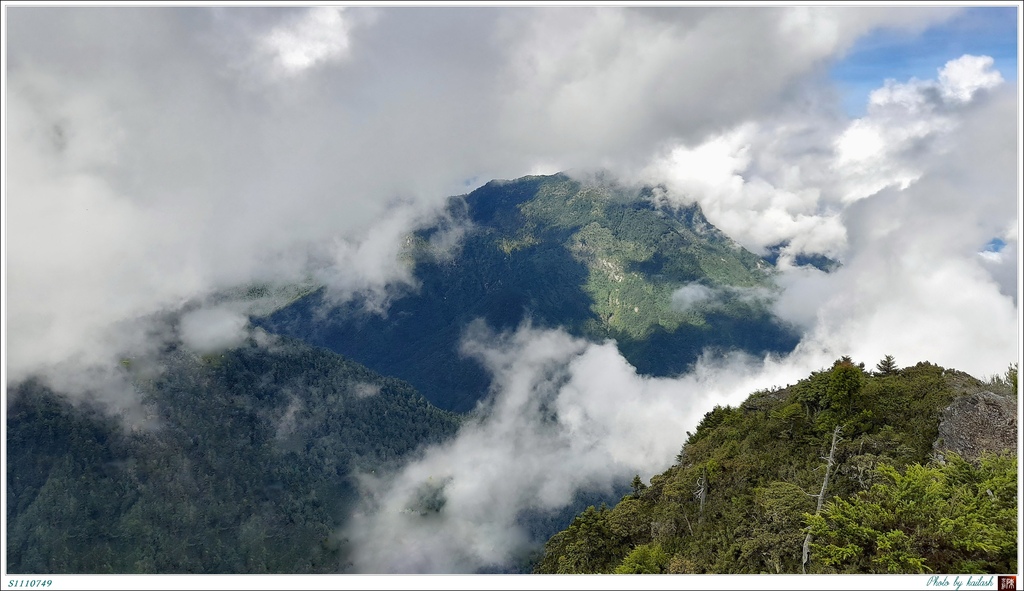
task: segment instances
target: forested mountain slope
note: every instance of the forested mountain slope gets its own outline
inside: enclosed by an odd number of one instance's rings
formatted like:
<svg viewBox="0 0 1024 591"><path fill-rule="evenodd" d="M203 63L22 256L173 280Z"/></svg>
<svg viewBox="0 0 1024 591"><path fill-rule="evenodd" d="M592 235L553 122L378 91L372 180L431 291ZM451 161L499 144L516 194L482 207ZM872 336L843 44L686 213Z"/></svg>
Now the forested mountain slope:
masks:
<svg viewBox="0 0 1024 591"><path fill-rule="evenodd" d="M419 232L410 240L407 252L419 289L391 303L385 316L365 311L358 300L336 307L325 302L323 292L312 294L261 321L263 327L333 349L380 372L406 379L438 407L467 411L487 392L488 377L475 361L459 355L459 343L463 330L473 319L482 318L495 329L513 328L528 317L536 326L563 327L573 334L599 340L614 337L627 360L644 374L671 375L688 369L706 347L737 348L758 354L792 350L797 336L774 319L765 303L772 287L772 264L739 246L709 223L695 204L680 209L657 205L651 188L627 188L608 180L580 181L561 174L491 182L465 196L450 199L446 224ZM438 255L431 242L444 227L469 227L455 252Z"/></svg>
<svg viewBox="0 0 1024 591"><path fill-rule="evenodd" d="M151 416L149 427L130 429L117 418L76 406L38 382L26 382L13 391L7 414L7 567L9 572L78 573L262 573L337 572L345 567L345 544L332 536L355 499L354 471L386 468L420 446L445 439L455 433L460 418L432 406L407 383L382 376L336 354L297 342L282 340L265 346L251 343L221 355L202 357L178 348L159 359L160 371L134 367L134 361L124 361Z"/></svg>
<svg viewBox="0 0 1024 591"><path fill-rule="evenodd" d="M923 573L1017 573L1016 366L1002 379L985 384L964 373L923 362L903 370L883 361L873 373L845 358L790 387L754 393L739 407L715 407L688 438L673 467L644 484L637 476L633 491L614 507L588 508L566 529L551 538L535 571L547 573ZM1012 412L998 420L1012 425L1013 437L969 460L949 451L939 437L940 418L952 402L982 394L1001 399ZM989 441L981 433L974 443Z"/></svg>

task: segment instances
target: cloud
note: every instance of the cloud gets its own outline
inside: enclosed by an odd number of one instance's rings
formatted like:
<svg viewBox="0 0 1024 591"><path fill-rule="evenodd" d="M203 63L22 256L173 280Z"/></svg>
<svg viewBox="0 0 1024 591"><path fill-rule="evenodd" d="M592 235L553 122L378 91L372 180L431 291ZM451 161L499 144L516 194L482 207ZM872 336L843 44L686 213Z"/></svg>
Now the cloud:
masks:
<svg viewBox="0 0 1024 591"><path fill-rule="evenodd" d="M203 354L214 353L239 346L248 336L247 326L249 321L246 316L225 308L201 308L186 313L181 317L179 327L182 342L186 347Z"/></svg>
<svg viewBox="0 0 1024 591"><path fill-rule="evenodd" d="M764 287L741 287L725 286L712 288L695 282L683 286L674 291L671 296L672 307L680 311L686 311L692 308L702 308L706 310L712 310L724 307L727 301L733 300L750 305L770 302L774 296L772 290Z"/></svg>
<svg viewBox="0 0 1024 591"><path fill-rule="evenodd" d="M950 61L938 70L938 80L889 81L871 95L867 116L847 122L826 119L815 133L806 133L783 113L758 124L745 123L692 147L681 144L641 171L641 177L664 182L669 189L661 198L680 203L699 202L710 221L751 249L762 251L773 244L786 243L779 261L783 291L773 306L782 318L807 331L805 342L871 359L887 353L941 363L981 375L996 373L1014 347L1016 320L1017 248L1016 217L1014 131L998 122L1012 120L1016 96L992 69L992 60L969 55ZM827 254L841 260L843 267L831 274L795 267L793 256L802 252ZM674 295L681 307L713 301L714 293L700 286L686 286ZM1006 241L1002 253L983 252L984 245L995 237ZM806 119L818 122L824 115L810 112Z"/></svg>
<svg viewBox="0 0 1024 591"><path fill-rule="evenodd" d="M821 198L821 190L803 178L814 162L789 161L782 170L761 170L752 174L750 170L764 166L759 160L772 151L765 143L772 134L801 133L786 129L763 129L751 123L718 135L695 147L678 146L650 164L640 173L640 177L664 183L670 188L670 199L682 204L697 200L710 221L744 246L756 252L764 253L769 246L790 240L796 252L816 252L833 255L841 251L845 243L845 231L829 203ZM771 175L776 173L790 178L772 179Z"/></svg>
<svg viewBox="0 0 1024 591"><path fill-rule="evenodd" d="M1019 306L1017 288L1017 279L1019 268L1019 249L1018 226L1017 220L1013 220L1002 233L995 236L1003 241L1002 247L996 252L987 248L978 253L983 263L999 286L1000 292L1006 296L1012 298L1015 306Z"/></svg>
<svg viewBox="0 0 1024 591"><path fill-rule="evenodd" d="M677 289L672 295L672 303L674 308L684 311L703 303L710 301L716 297L715 291L708 287L697 283L692 283Z"/></svg>
<svg viewBox="0 0 1024 591"><path fill-rule="evenodd" d="M278 65L288 74L298 74L323 62L337 61L347 57L350 49L349 32L350 24L345 17L345 9L341 7L317 7L311 8L299 17L276 26L262 38L262 43L266 49L275 59Z"/></svg>
<svg viewBox="0 0 1024 591"><path fill-rule="evenodd" d="M373 573L452 573L504 566L534 543L517 518L526 511L553 511L568 505L580 489L610 491L639 472L645 479L667 467L678 451L686 429L692 429L712 402L739 403L736 392L745 391L760 383L750 369L759 363L738 354L716 359L704 358L694 373L677 380L640 377L611 343L597 344L576 339L559 330L538 330L525 325L513 333L493 334L478 324L468 332L463 350L481 360L495 377L492 393L453 441L431 448L395 475L364 477L364 501L343 533L351 542L355 571ZM776 368L771 379L785 379L787 368Z"/></svg>
<svg viewBox="0 0 1024 591"><path fill-rule="evenodd" d="M136 353L148 330L147 317L252 281L278 285L315 279L328 285L339 299L368 293L381 302L390 285L409 281L408 267L397 260L405 233L428 220L457 185L451 178L469 176L439 162L458 161L442 149L440 161L425 157L421 166L396 161L396 146L427 154L438 130L419 131L416 125L387 130L404 107L396 104L375 114L376 102L361 104L330 91L321 96L313 87L347 82L329 59L286 85L254 84L249 70L236 68L238 54L251 50L253 30L272 30L264 12L187 10L147 11L14 11L12 24L8 103L10 156L8 182L10 309L8 368L14 382L70 359L84 365L113 363L129 352ZM390 74L377 75L365 65L359 73L378 96L389 96L389 78L401 78L402 60L394 60ZM427 113L442 128L462 112L439 104L443 112ZM423 84L441 89L452 81L429 78ZM302 13L285 12L287 24L302 21Z"/></svg>
<svg viewBox="0 0 1024 591"><path fill-rule="evenodd" d="M374 396L380 393L381 389L381 385L366 383L357 383L352 388L354 395L358 398L366 398Z"/></svg>
<svg viewBox="0 0 1024 591"><path fill-rule="evenodd" d="M978 90L989 90L998 86L1004 82L1000 72L992 70L994 59L989 56L964 55L960 58L949 62L939 73L940 86L944 99L961 103L969 102Z"/></svg>
<svg viewBox="0 0 1024 591"><path fill-rule="evenodd" d="M994 61L992 57L965 54L959 58L949 61L941 68L937 68L937 80L921 80L913 78L904 83L893 79L886 79L884 86L871 92L869 98L869 111L877 113L891 107L898 111L919 115L923 112L939 110L945 104L957 106L970 102L977 92L991 90L1005 83L999 71L993 69Z"/></svg>
<svg viewBox="0 0 1024 591"><path fill-rule="evenodd" d="M337 301L366 294L379 310L411 280L400 247L405 233L437 216L447 196L465 191L464 179L514 178L535 169L644 162L677 138L697 138L778 109L826 63L872 27L887 25L917 29L955 14L948 10L886 11L563 8L233 8L160 9L11 9L8 36L8 270L10 277L9 372L15 381L64 361L111 364L147 338L146 318L245 284L327 283ZM789 224L817 248L836 243L836 227L812 215ZM806 195L785 193L780 199L808 200Z"/></svg>
<svg viewBox="0 0 1024 591"><path fill-rule="evenodd" d="M641 175L667 183L669 200L700 203L710 221L751 249L760 250L777 243L788 244L779 260L783 293L774 305L781 317L811 332L804 338L871 359L886 352L950 365L984 376L995 372L1013 346L1016 321L1017 244L1015 227L1016 202L1014 134L998 122L1012 119L1016 96L992 70L992 60L969 55L950 61L938 70L938 80L889 81L871 95L867 116L845 123L827 118L815 133L807 133L784 114L757 124L746 123L693 147L679 145L647 167ZM793 267L794 254L817 252L841 259L843 267L831 274ZM992 238L1005 236L1005 255L978 254ZM707 292L685 288L677 295L683 305L711 297ZM816 122L825 116L811 111L805 118Z"/></svg>
<svg viewBox="0 0 1024 591"><path fill-rule="evenodd" d="M921 178L906 188L891 187L851 205L843 214L851 242L842 267L827 278L805 276L785 290L781 304L788 309L816 310L816 328L804 339L828 341L858 357L874 358L885 351L904 358L924 359L981 376L1000 372L1016 351L1018 313L1014 287L1017 282L1016 241L1006 241L1014 260L1005 262L985 261L977 252L995 236L1012 236L1005 223L1016 215L1015 134L997 122L1013 116L1016 100L1013 90L996 94L959 114L956 126L948 134L945 149L915 153L907 161L923 171Z"/></svg>
<svg viewBox="0 0 1024 591"><path fill-rule="evenodd" d="M936 159L957 149L953 142L964 115L989 101L988 96L1003 83L990 58L965 55L938 69L939 80L899 82L889 80L871 95L867 116L849 121L825 108L796 113L781 111L759 122L745 122L703 139L699 144L674 143L644 167L624 173L638 179L663 183L670 189L665 195L670 203L699 202L709 220L745 247L764 254L769 247L785 243L780 264L791 265L796 254L818 253L841 258L848 250L846 225L841 214L851 203L890 188L907 189L925 175Z"/></svg>
<svg viewBox="0 0 1024 591"><path fill-rule="evenodd" d="M915 29L949 18L955 11L888 11L798 7L752 11L740 8L629 9L625 10L575 7L513 13L501 37L511 48L501 131L512 141L559 164L562 169L591 166L635 165L647 160L652 149L677 140L692 144L721 130L769 114L808 90L808 81L821 73L827 62L846 51L860 35L879 25Z"/></svg>
<svg viewBox="0 0 1024 591"><path fill-rule="evenodd" d="M948 148L940 141L953 131L956 125L955 111L970 102L977 92L991 90L1003 83L1001 75L991 69L993 61L990 57L965 55L949 62L938 71L938 80L911 80L905 83L887 79L883 87L872 92L869 99L868 115L853 122L835 141L836 156L832 166L842 179L842 201L849 202L869 196L889 186L907 187L919 179L924 170L910 157L923 150L942 150Z"/></svg>

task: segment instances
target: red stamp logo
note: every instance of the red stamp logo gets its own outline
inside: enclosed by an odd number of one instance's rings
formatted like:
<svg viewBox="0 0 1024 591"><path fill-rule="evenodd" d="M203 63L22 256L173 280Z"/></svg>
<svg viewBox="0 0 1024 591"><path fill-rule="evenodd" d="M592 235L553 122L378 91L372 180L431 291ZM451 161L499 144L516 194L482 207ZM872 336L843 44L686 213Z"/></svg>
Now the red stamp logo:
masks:
<svg viewBox="0 0 1024 591"><path fill-rule="evenodd" d="M1015 575L1011 575L1007 576L998 576L998 587L999 591L1016 591L1017 587Z"/></svg>

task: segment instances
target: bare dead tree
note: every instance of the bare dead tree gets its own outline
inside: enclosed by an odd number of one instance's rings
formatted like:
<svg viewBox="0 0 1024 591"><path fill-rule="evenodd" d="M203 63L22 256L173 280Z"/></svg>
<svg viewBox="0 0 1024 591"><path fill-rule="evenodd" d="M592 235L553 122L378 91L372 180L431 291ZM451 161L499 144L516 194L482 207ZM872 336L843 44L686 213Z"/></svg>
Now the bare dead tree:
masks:
<svg viewBox="0 0 1024 591"><path fill-rule="evenodd" d="M699 500L699 509L698 524L703 523L704 510L708 487L707 476L707 469L703 467L701 474L697 482L697 488L694 493L694 497Z"/></svg>
<svg viewBox="0 0 1024 591"><path fill-rule="evenodd" d="M833 432L831 446L828 457L823 459L827 460L825 474L820 492L817 496L817 505L815 515L819 514L822 508L826 491L835 461L835 452L837 444L840 439L841 427L837 425ZM802 550L802 573L806 574L806 568L809 561L810 546L813 538L809 531L804 540Z"/></svg>

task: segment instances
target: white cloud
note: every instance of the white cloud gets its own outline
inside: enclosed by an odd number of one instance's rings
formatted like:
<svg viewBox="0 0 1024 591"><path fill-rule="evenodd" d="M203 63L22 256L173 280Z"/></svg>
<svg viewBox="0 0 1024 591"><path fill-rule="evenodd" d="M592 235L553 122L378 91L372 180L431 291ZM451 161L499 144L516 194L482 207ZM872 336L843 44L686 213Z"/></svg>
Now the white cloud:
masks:
<svg viewBox="0 0 1024 591"><path fill-rule="evenodd" d="M354 395L358 398L366 398L374 396L380 393L382 387L378 384L362 383L357 383L352 387Z"/></svg>
<svg viewBox="0 0 1024 591"><path fill-rule="evenodd" d="M314 7L306 10L304 14L274 27L261 40L264 47L274 58L277 64L288 74L298 74L321 63L338 61L348 57L350 50L349 30L351 25L345 14L345 7Z"/></svg>
<svg viewBox="0 0 1024 591"><path fill-rule="evenodd" d="M669 189L668 198L681 203L697 201L710 221L744 246L756 252L763 252L766 247L790 240L797 252L819 252L835 255L845 246L845 231L828 201L823 199L819 188L814 186L815 165L821 166L820 162L795 160L776 163L767 162L765 155L773 151L767 143L790 134L799 138L804 130L766 127L747 123L694 147L683 145L672 148L664 157L656 159L638 175L642 178L665 183Z"/></svg>
<svg viewBox="0 0 1024 591"><path fill-rule="evenodd" d="M464 348L481 360L494 373L493 397L485 402L455 440L432 448L393 476L364 478L366 499L342 535L351 540L356 571L441 573L473 571L485 567L505 566L531 542L516 518L526 510L552 511L567 505L579 489L609 491L639 472L645 479L667 467L679 450L685 430L693 428L712 402L740 403L737 394L768 383L752 369L763 364L740 355L703 360L695 372L679 380L642 378L622 357L613 343L591 344L571 337L560 331L523 327L511 334L495 335L478 327L468 335ZM430 489L441 489L444 502L440 511L430 510L420 501ZM790 369L766 360L772 380L792 379Z"/></svg>
<svg viewBox="0 0 1024 591"><path fill-rule="evenodd" d="M1002 76L999 71L993 69L994 59L988 56L965 55L957 59L950 61L939 72L940 87L944 98L948 100L963 103L970 101L975 93L979 90L991 90L1004 82Z"/></svg>
<svg viewBox="0 0 1024 591"><path fill-rule="evenodd" d="M888 188L904 190L920 180L936 160L959 149L953 139L965 113L976 107L980 89L990 93L1000 87L1003 79L992 69L992 59L966 56L950 61L939 72L939 80L899 82L891 79L871 94L867 116L848 122L825 111L783 112L758 123L744 122L695 144L674 143L637 174L638 178L662 182L669 187L668 199L683 203L698 201L709 220L749 249L758 252L778 243L787 243L782 256L784 266L801 252L843 257L847 250L847 229L840 215L851 203L875 195Z"/></svg>
<svg viewBox="0 0 1024 591"><path fill-rule="evenodd" d="M711 288L700 284L694 283L682 287L672 293L672 303L674 308L684 311L698 305L712 300L716 294Z"/></svg>
<svg viewBox="0 0 1024 591"><path fill-rule="evenodd" d="M249 319L240 313L222 307L202 308L187 312L181 316L179 328L182 342L186 347L203 354L220 352L224 350L236 347L242 343L248 335L247 327Z"/></svg>
<svg viewBox="0 0 1024 591"><path fill-rule="evenodd" d="M987 262L998 264L1004 260L1004 255L1001 251L997 251L985 250L986 251L981 251L977 254L981 257Z"/></svg>
<svg viewBox="0 0 1024 591"><path fill-rule="evenodd" d="M712 310L722 307L726 300L733 299L748 304L768 303L773 299L774 295L770 289L762 287L734 287L728 286L713 288L697 283L690 283L679 288L672 293L671 298L672 306L679 311L686 311L693 308L703 308L707 310Z"/></svg>
<svg viewBox="0 0 1024 591"><path fill-rule="evenodd" d="M879 25L913 28L950 17L952 11L887 11L797 7L753 11L744 9L619 10L576 8L553 8L539 13L517 13L504 38L510 43L511 68L502 129L510 138L539 154L568 153L574 157L567 167L601 165L626 162L638 163L657 145L674 138L691 143L707 135L776 109L828 60L848 49L858 36Z"/></svg>

